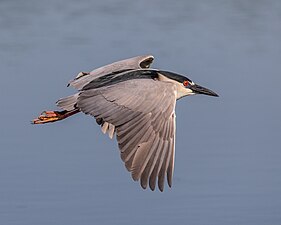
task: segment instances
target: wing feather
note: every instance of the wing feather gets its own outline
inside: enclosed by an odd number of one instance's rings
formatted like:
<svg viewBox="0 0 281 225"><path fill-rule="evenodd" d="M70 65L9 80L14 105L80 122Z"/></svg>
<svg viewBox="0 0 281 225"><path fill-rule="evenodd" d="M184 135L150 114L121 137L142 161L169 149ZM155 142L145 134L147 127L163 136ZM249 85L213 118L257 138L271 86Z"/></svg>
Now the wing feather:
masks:
<svg viewBox="0 0 281 225"><path fill-rule="evenodd" d="M149 175L149 185L151 190L155 190L157 175L157 171L160 161L161 154L163 150L163 148L164 140L160 138L159 141L159 145L155 155L153 159L152 164L150 168Z"/></svg>
<svg viewBox="0 0 281 225"><path fill-rule="evenodd" d="M151 154L147 164L145 168L142 173L140 180L141 186L145 189L146 189L148 182L149 177L152 172L152 164L153 166L155 159L154 161L158 148L159 150L160 140L158 134L155 134L155 138L151 149Z"/></svg>
<svg viewBox="0 0 281 225"><path fill-rule="evenodd" d="M172 124L171 122L172 128L170 131L170 137L174 137L172 138L171 139L171 154L170 159L167 166L167 178L168 184L171 188L172 184L172 180L174 168L174 164L175 150L175 132L176 132L175 113L172 114L172 118L174 121Z"/></svg>
<svg viewBox="0 0 281 225"><path fill-rule="evenodd" d="M132 161L133 159L134 161L134 155L136 152L139 143L143 143L147 142L150 137L151 139L151 135L153 135L153 130L150 126L147 131L144 135L140 140L136 140L135 143L132 144L133 147L131 149L127 148L126 150L124 147L124 149L120 147L120 149L122 149L121 155L121 159L125 162L128 162L128 165L131 165ZM128 168L131 172L131 167L127 167L127 170Z"/></svg>
<svg viewBox="0 0 281 225"><path fill-rule="evenodd" d="M71 86L79 90L81 90L84 86L88 84L93 80L103 76L107 74L114 73L119 73L123 71L137 69L145 68L149 68L149 67L153 61L154 57L151 55L146 55L142 56L139 56L119 61L98 68L90 72L80 72L77 77L73 80L69 82L68 86Z"/></svg>
<svg viewBox="0 0 281 225"><path fill-rule="evenodd" d="M91 115L104 121L103 129L107 131L112 138L115 131L120 151L121 158L124 162L126 167L131 173L134 180L140 180L141 187L146 188L149 182L150 189L154 190L158 179L158 187L162 192L164 188L165 174L167 177L168 185L171 186L174 163L174 155L175 121L174 116L175 112L176 94L174 84L150 79L132 79L109 86L81 91L77 103L78 108L83 112Z"/></svg>

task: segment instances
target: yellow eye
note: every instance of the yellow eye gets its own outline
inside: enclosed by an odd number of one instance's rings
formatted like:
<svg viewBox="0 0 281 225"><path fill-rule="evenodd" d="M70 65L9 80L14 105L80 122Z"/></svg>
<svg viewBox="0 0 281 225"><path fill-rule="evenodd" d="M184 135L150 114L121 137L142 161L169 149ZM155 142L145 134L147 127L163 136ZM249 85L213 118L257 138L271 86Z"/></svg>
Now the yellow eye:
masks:
<svg viewBox="0 0 281 225"><path fill-rule="evenodd" d="M186 79L183 83L183 84L185 87L189 85L189 83Z"/></svg>

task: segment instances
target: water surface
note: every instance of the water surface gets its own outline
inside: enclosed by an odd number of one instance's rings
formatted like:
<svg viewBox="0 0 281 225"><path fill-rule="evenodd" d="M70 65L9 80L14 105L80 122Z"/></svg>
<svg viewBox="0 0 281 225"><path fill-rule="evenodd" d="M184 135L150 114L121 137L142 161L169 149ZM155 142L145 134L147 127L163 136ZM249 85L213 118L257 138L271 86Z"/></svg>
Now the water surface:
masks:
<svg viewBox="0 0 281 225"><path fill-rule="evenodd" d="M146 224L241 225L279 225L281 221L281 152L280 148L281 118L280 92L281 74L280 60L281 56L281 2L272 0L182 1L81 1L51 0L46 2L29 0L25 1L0 1L0 98L1 102L0 119L0 224L10 225L115 224L129 225ZM93 119L81 114L62 122L43 126L32 126L28 122L44 109L55 109L54 103L59 98L75 92L65 85L80 71L86 71L117 60L141 54L153 54L155 58L154 67L173 71L186 75L194 81L219 93L221 98L198 96L181 99L177 105L176 165L172 190L167 187L164 192L143 190L133 181L121 162L116 142L103 135Z"/></svg>

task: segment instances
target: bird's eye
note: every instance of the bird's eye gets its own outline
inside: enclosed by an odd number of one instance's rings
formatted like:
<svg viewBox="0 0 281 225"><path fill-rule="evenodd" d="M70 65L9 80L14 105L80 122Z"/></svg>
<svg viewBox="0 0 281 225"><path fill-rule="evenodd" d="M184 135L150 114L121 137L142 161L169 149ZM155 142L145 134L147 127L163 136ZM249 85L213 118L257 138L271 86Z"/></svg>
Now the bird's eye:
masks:
<svg viewBox="0 0 281 225"><path fill-rule="evenodd" d="M185 87L189 85L189 83L186 79L183 83L183 84Z"/></svg>

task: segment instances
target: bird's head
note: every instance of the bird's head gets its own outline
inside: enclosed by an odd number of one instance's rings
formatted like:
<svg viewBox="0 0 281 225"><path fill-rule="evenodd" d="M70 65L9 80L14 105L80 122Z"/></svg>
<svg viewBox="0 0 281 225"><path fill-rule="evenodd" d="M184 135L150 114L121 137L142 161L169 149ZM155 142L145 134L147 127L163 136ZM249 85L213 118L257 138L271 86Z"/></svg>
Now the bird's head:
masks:
<svg viewBox="0 0 281 225"><path fill-rule="evenodd" d="M201 94L213 96L218 97L218 96L219 95L212 91L193 82L193 81L186 77L181 75L166 71L159 71L159 80L164 81L175 83L177 86L177 99L182 98L182 97L197 94Z"/></svg>

